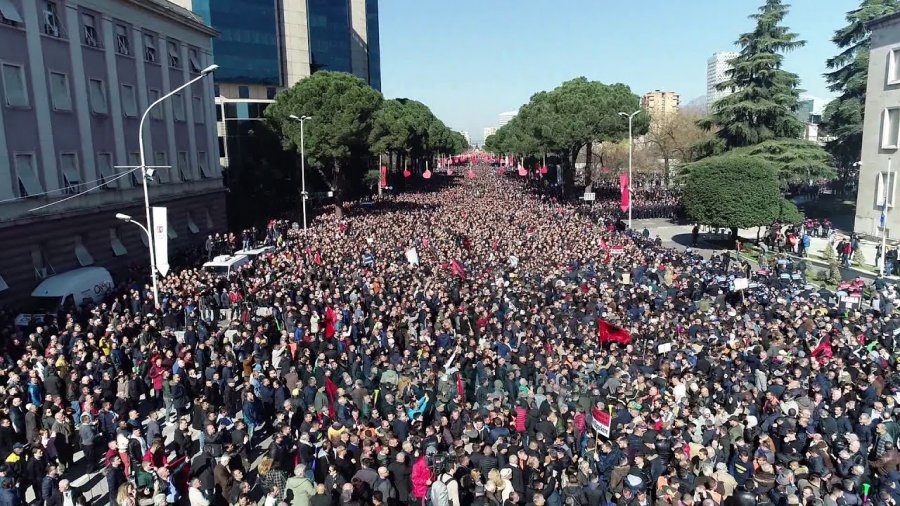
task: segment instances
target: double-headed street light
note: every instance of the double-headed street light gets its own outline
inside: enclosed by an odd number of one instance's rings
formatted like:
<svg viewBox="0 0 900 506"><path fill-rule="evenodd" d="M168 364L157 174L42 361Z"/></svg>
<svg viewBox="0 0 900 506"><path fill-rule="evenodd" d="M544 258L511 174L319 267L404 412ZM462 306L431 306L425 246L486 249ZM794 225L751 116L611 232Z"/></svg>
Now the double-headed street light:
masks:
<svg viewBox="0 0 900 506"><path fill-rule="evenodd" d="M628 228L632 229L632 209L633 205L632 182L632 170L633 148L633 136L632 132L633 118L642 111L640 108L638 110L630 114L623 112L619 112L618 114L628 119L629 131L629 154L628 177L628 189L627 189L629 198L628 217Z"/></svg>
<svg viewBox="0 0 900 506"><path fill-rule="evenodd" d="M134 223L140 226L148 236L148 246L150 255L151 271L151 278L154 302L154 306L158 307L160 303L158 290L156 262L153 235L150 231L152 226L148 189L148 181L152 176L155 169L146 166L144 139L144 125L151 110L160 103L216 71L219 67L214 64L202 70L200 75L190 80L161 97L149 105L142 115L139 126L139 138L140 166L143 184L144 201L146 216L146 227L132 220L130 216L120 213L116 213L116 218L128 222Z"/></svg>
<svg viewBox="0 0 900 506"><path fill-rule="evenodd" d="M307 230L307 204L306 204L308 196L306 191L305 182L305 156L304 133L304 122L313 118L306 115L299 116L291 114L289 118L300 123L301 131L301 188L302 206L303 228L305 233Z"/></svg>

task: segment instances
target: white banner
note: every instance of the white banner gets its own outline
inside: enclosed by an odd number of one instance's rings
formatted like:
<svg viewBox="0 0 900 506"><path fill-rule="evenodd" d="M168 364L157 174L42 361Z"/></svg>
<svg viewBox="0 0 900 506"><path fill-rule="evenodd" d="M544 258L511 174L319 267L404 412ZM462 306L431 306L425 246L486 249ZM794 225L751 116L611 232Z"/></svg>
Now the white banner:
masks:
<svg viewBox="0 0 900 506"><path fill-rule="evenodd" d="M163 277L168 273L169 269L168 250L167 246L168 236L167 213L167 208L163 207L152 207L153 234L154 252L157 270Z"/></svg>
<svg viewBox="0 0 900 506"><path fill-rule="evenodd" d="M419 257L416 248L412 248L407 250L405 254L408 261L410 265L419 265Z"/></svg>

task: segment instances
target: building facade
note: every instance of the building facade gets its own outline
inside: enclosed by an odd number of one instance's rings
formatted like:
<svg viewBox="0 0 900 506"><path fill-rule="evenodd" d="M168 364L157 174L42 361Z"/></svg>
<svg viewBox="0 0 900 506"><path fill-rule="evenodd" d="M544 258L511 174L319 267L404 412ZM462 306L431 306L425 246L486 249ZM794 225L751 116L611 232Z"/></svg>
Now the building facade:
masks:
<svg viewBox="0 0 900 506"><path fill-rule="evenodd" d="M486 141L489 136L494 135L497 131L497 127L485 127L483 130L483 141Z"/></svg>
<svg viewBox="0 0 900 506"><path fill-rule="evenodd" d="M641 100L641 108L650 115L651 121L651 127L667 116L677 114L680 103L680 96L675 92L655 90L644 94Z"/></svg>
<svg viewBox="0 0 900 506"><path fill-rule="evenodd" d="M89 264L108 267L115 273L130 265L147 265L146 237L138 227L116 220L115 213L127 213L144 222L141 172L122 167L140 165L138 130L140 119L149 104L196 76L212 62L212 39L217 33L195 15L164 0L0 0L0 182L0 239L5 245L5 254L0 257L0 300L21 300L45 277ZM206 78L150 111L144 141L147 164L172 168L158 170L150 185L151 204L168 208L170 252L201 243L205 234L224 229L225 220L224 191L217 154L212 80Z"/></svg>
<svg viewBox="0 0 900 506"><path fill-rule="evenodd" d="M886 231L888 239L897 239L900 235L900 214L897 209L896 175L900 165L900 78L900 13L881 18L870 23L871 41L863 132L863 137L854 229L857 234L879 236ZM886 226L882 230L880 223L882 208L887 201Z"/></svg>
<svg viewBox="0 0 900 506"><path fill-rule="evenodd" d="M707 93L706 97L707 103L707 110L713 112L713 104L720 99L731 94L731 91L717 89L718 85L728 80L728 71L732 68L730 61L740 55L736 52L717 52L710 57L707 61Z"/></svg>
<svg viewBox="0 0 900 506"><path fill-rule="evenodd" d="M518 111L510 111L508 112L504 112L499 114L498 125L499 127L503 127L513 119L518 113Z"/></svg>

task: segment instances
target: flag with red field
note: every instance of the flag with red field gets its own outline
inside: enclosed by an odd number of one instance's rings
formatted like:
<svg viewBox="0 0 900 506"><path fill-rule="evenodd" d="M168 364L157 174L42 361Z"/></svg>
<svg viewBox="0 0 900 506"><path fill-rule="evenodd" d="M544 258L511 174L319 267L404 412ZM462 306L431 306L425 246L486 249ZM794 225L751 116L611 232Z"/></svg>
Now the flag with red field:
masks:
<svg viewBox="0 0 900 506"><path fill-rule="evenodd" d="M626 345L631 342L632 338L629 332L604 320L599 320L599 341L602 343L612 342Z"/></svg>

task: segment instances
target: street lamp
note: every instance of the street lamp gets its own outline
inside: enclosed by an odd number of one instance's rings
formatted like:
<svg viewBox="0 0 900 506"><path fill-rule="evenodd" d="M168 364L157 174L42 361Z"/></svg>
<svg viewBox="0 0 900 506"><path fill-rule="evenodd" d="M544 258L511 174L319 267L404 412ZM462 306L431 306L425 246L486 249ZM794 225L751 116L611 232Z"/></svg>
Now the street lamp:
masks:
<svg viewBox="0 0 900 506"><path fill-rule="evenodd" d="M301 131L301 184L302 204L303 226L304 234L307 230L307 207L306 202L308 197L305 186L305 156L304 133L304 122L313 118L306 115L298 116L291 114L289 118L300 123Z"/></svg>
<svg viewBox="0 0 900 506"><path fill-rule="evenodd" d="M159 298L157 278L157 272L153 236L150 232L151 225L151 210L149 199L147 180L153 176L151 170L146 164L143 130L146 120L151 110L165 100L214 72L218 69L218 65L213 64L202 70L200 75L176 88L150 104L144 112L139 125L139 137L140 167L142 175L144 200L147 226L142 227L148 236L148 246L150 255L152 288L155 308L159 306ZM125 215L120 213L115 216L120 219L134 223L129 217L125 220Z"/></svg>
<svg viewBox="0 0 900 506"><path fill-rule="evenodd" d="M618 115L628 118L629 132L629 152L628 181L628 193L629 197L628 218L628 228L632 229L632 209L633 205L632 182L632 170L633 148L633 136L632 132L633 118L641 112L641 108L630 114L623 112L619 112Z"/></svg>
<svg viewBox="0 0 900 506"><path fill-rule="evenodd" d="M131 216L121 213L116 213L115 217L119 220L123 221L127 223L131 223L137 226L146 234L148 238L148 242L152 241L151 233L146 227L139 222L133 220Z"/></svg>

